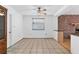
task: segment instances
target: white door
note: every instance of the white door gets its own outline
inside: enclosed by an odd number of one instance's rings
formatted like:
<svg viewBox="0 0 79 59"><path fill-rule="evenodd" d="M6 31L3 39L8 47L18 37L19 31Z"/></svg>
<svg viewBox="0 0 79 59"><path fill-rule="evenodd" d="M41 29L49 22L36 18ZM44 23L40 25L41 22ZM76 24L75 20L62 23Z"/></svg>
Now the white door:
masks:
<svg viewBox="0 0 79 59"><path fill-rule="evenodd" d="M9 39L9 46L13 45L12 44L12 15L10 13L9 18L9 27L10 25L9 30L9 36L10 34Z"/></svg>

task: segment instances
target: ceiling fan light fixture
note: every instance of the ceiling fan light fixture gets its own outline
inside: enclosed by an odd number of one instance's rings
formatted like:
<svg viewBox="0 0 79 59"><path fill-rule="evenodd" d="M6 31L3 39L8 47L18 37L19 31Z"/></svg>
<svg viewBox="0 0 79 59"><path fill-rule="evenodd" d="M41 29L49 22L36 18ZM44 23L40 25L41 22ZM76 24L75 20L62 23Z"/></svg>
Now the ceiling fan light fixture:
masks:
<svg viewBox="0 0 79 59"><path fill-rule="evenodd" d="M36 15L40 15L39 16L43 15L47 15L46 11L48 11L46 9L40 6L39 6L33 10L36 11Z"/></svg>

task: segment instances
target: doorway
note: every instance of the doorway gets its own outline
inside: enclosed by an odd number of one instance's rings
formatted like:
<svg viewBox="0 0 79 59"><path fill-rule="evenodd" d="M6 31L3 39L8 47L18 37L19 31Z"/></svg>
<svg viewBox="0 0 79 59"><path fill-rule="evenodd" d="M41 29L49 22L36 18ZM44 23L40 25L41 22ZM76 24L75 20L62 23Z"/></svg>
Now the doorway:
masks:
<svg viewBox="0 0 79 59"><path fill-rule="evenodd" d="M7 53L7 9L0 5L0 54L4 54Z"/></svg>

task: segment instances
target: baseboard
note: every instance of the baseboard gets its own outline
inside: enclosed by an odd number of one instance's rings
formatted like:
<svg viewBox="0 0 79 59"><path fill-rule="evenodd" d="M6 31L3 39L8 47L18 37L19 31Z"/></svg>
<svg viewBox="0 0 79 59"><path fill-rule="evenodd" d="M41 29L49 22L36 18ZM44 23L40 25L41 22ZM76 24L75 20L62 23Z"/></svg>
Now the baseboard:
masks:
<svg viewBox="0 0 79 59"><path fill-rule="evenodd" d="M54 39L52 38L22 38L25 39Z"/></svg>
<svg viewBox="0 0 79 59"><path fill-rule="evenodd" d="M11 47L23 39L22 37L21 39L16 42L10 46L8 47L7 48L7 49Z"/></svg>

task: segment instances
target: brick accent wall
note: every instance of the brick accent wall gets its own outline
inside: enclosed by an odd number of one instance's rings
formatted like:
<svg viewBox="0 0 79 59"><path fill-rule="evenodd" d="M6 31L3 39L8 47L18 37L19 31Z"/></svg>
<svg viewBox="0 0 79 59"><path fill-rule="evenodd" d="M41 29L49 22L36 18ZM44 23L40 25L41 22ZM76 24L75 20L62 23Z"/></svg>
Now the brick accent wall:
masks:
<svg viewBox="0 0 79 59"><path fill-rule="evenodd" d="M63 33L64 31L64 36L65 38L69 38L71 33L75 33L76 24L75 26L73 23L79 23L79 15L62 15L58 17L58 29L60 30L64 30Z"/></svg>

